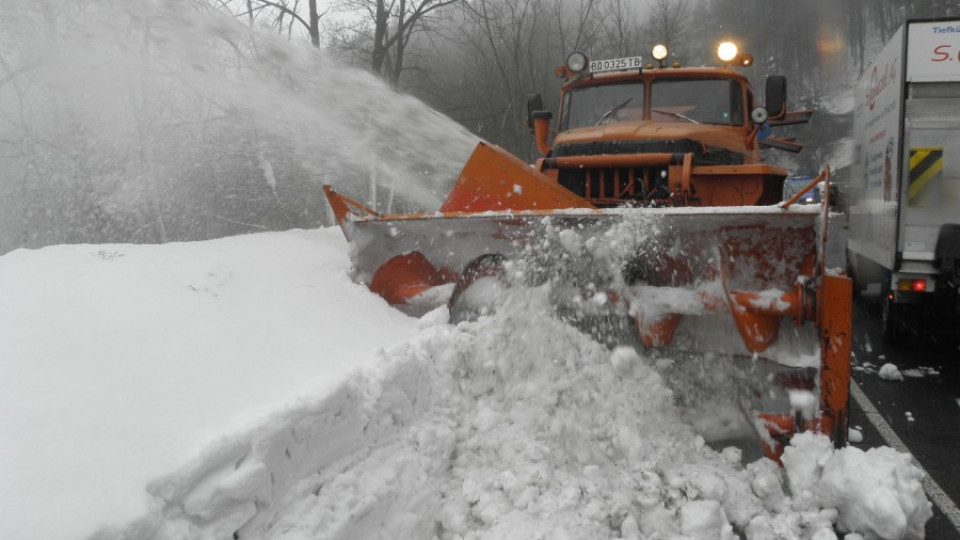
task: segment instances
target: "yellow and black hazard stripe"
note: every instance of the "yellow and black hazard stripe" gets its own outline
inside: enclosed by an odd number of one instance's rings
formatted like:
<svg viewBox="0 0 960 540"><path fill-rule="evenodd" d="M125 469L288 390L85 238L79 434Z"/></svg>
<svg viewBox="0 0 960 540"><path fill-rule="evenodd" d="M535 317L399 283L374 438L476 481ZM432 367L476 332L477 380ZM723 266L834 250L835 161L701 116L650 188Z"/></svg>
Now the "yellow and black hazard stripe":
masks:
<svg viewBox="0 0 960 540"><path fill-rule="evenodd" d="M943 147L937 147L935 148L910 148L910 167L908 197L909 201L914 201L923 191L932 179L942 173L943 167Z"/></svg>

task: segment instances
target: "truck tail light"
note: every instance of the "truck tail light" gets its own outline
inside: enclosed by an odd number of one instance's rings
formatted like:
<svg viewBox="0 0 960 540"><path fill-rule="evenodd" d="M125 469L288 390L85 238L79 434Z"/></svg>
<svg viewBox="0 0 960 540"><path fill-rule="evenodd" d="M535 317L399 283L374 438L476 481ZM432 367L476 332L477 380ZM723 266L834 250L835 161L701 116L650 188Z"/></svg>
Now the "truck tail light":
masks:
<svg viewBox="0 0 960 540"><path fill-rule="evenodd" d="M925 292L927 288L926 279L900 279L898 282L898 291Z"/></svg>

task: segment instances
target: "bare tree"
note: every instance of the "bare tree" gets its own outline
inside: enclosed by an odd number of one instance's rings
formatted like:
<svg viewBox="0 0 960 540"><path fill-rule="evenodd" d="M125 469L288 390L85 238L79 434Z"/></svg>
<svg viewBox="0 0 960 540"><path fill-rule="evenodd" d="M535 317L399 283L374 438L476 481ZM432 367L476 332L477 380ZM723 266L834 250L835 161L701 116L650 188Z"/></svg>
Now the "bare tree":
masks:
<svg viewBox="0 0 960 540"><path fill-rule="evenodd" d="M278 26L282 26L282 17L288 16L302 25L308 33L311 43L316 47L320 48L320 33L319 24L320 20L329 10L329 9L319 14L317 0L309 0L308 7L307 19L305 19L296 11L300 2L295 2L293 6L289 6L286 0L275 2L268 0L254 0L260 5L272 8L278 12L277 16Z"/></svg>
<svg viewBox="0 0 960 540"><path fill-rule="evenodd" d="M404 87L464 124L472 130L519 155L531 158L537 155L526 127L526 98L535 93L543 94L548 109L556 111L558 91L563 81L553 76L554 70L572 50L580 50L591 56L638 53L639 17L627 0L472 0L461 4L461 9L445 12L446 17L436 25L436 32L411 43L420 60L411 65L418 75Z"/></svg>
<svg viewBox="0 0 960 540"><path fill-rule="evenodd" d="M331 9L319 13L317 0L308 0L307 14L301 14L301 0L242 0L242 7L238 8L236 3L230 0L219 0L216 5L222 10L240 17L246 17L251 27L259 18L266 27L273 28L282 33L286 32L289 37L295 24L299 24L307 34L314 47L320 48L320 21Z"/></svg>
<svg viewBox="0 0 960 540"><path fill-rule="evenodd" d="M603 22L600 27L601 40L597 52L603 54L617 57L641 53L646 51L638 51L643 22L638 15L634 13L630 3L625 0L607 0L601 7L604 11L602 18Z"/></svg>
<svg viewBox="0 0 960 540"><path fill-rule="evenodd" d="M691 19L690 14L690 6L687 0L651 0L649 16L646 21L646 28L652 41L648 46L658 43L662 43L668 47L674 60L686 63L685 52L681 46L685 44Z"/></svg>
<svg viewBox="0 0 960 540"><path fill-rule="evenodd" d="M561 50L568 53L592 48L598 37L598 31L603 21L596 19L599 0L576 0L576 5L571 7L566 0L553 0L552 10L556 21Z"/></svg>
<svg viewBox="0 0 960 540"><path fill-rule="evenodd" d="M344 12L364 15L364 19L356 23L343 26L335 31L338 35L336 40L340 45L366 57L366 61L373 72L380 74L395 86L399 86L402 73L404 69L407 48L412 36L418 29L422 29L431 15L448 6L462 2L464 0L340 0L337 9Z"/></svg>

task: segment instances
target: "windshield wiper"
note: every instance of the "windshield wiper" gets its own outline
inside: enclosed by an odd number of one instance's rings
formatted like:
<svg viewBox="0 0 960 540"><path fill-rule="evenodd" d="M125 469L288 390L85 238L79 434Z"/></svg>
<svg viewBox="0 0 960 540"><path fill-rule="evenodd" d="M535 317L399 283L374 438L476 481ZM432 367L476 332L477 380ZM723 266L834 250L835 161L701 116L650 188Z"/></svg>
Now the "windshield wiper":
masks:
<svg viewBox="0 0 960 540"><path fill-rule="evenodd" d="M702 123L682 114L674 112L651 108L651 111L654 112L670 115L687 121L691 123L698 124L698 125Z"/></svg>
<svg viewBox="0 0 960 540"><path fill-rule="evenodd" d="M595 124L595 127L599 125L609 118L617 113L633 100L633 97L631 97L626 100L620 104L603 114L598 120Z"/></svg>

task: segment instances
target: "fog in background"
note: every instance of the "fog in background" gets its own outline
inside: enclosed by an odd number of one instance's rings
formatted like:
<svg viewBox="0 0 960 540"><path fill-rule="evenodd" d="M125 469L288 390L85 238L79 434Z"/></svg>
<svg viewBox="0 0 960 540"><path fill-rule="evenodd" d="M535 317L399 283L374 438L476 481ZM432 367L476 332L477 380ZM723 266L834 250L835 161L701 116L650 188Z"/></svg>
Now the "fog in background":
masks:
<svg viewBox="0 0 960 540"><path fill-rule="evenodd" d="M501 145L528 160L535 157L533 142L524 125L527 96L539 92L554 111L561 81L552 72L575 49L593 58L644 55L659 41L669 45L672 63L714 66L713 51L720 39L736 39L757 61L744 71L761 94L766 74L787 75L791 109L818 109L812 122L782 134L797 137L808 146L799 156L770 153L769 159L804 174L817 171L826 163L842 169L852 107L852 86L878 50L906 18L955 16L960 9L950 1L828 0L408 0L401 3L384 0L196 0L5 0L0 26L0 251L62 243L168 242L332 223L320 187L325 182L379 211L432 210L439 205L479 137Z"/></svg>
<svg viewBox="0 0 960 540"><path fill-rule="evenodd" d="M340 65L308 44L250 31L240 20L196 3L141 0L103 0L76 2L25 0L8 7L0 23L0 251L62 243L136 242L147 243L202 239L247 232L318 226L332 221L320 186L325 183L383 210L410 211L437 207L477 140L466 129L412 97L392 90L389 85L365 70Z"/></svg>

